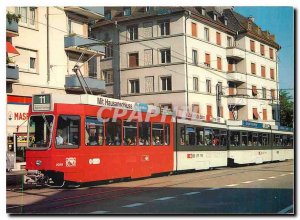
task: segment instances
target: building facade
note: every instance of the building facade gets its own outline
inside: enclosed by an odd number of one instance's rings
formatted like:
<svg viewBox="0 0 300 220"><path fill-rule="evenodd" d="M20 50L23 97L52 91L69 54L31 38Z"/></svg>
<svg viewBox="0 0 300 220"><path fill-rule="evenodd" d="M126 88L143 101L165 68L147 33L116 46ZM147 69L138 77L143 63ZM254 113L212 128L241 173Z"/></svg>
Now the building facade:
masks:
<svg viewBox="0 0 300 220"><path fill-rule="evenodd" d="M223 120L239 120L258 121L272 125L278 121L278 71L277 54L280 47L275 41L275 36L257 26L252 17L246 18L227 7L107 7L105 11L105 18L92 25L92 33L94 37L106 42L106 56L97 63L97 72L104 77L106 82L107 96L138 102L142 102L172 109L188 109L188 111L198 113L208 120L219 117Z"/></svg>
<svg viewBox="0 0 300 220"><path fill-rule="evenodd" d="M38 93L78 93L83 91L75 74L72 70L76 64L78 65L86 81L94 93L101 94L105 91L104 81L99 78L89 67L87 61L93 56L104 56L104 47L100 45L98 41L94 40L89 37L89 25L94 21L103 17L102 15L81 7L7 7L7 14L6 39L7 43L6 64L7 120L7 126L8 148L17 152L17 160L24 160L21 155L26 144L27 116L32 95Z"/></svg>

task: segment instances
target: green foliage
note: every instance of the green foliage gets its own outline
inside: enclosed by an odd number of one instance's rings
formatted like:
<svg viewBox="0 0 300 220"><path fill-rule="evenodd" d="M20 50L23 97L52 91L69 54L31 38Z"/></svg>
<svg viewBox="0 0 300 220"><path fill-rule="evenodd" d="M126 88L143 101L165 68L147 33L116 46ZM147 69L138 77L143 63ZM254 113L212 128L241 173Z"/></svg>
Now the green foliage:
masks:
<svg viewBox="0 0 300 220"><path fill-rule="evenodd" d="M294 117L294 104L292 96L286 91L280 90L279 96L280 102L280 124L284 126L293 127Z"/></svg>
<svg viewBox="0 0 300 220"><path fill-rule="evenodd" d="M12 14L9 12L7 12L6 16L7 20L9 23L10 24L13 22L11 21L16 21L18 23L21 17L21 15L19 14L17 15L12 13Z"/></svg>

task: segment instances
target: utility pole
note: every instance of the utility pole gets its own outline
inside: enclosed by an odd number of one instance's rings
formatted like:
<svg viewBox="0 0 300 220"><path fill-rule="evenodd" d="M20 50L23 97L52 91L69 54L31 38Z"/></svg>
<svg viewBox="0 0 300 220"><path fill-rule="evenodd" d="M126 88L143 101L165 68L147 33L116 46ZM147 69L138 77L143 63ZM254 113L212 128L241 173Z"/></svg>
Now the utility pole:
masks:
<svg viewBox="0 0 300 220"><path fill-rule="evenodd" d="M217 108L217 117L220 117L220 112L221 100L222 90L221 85L222 84L218 83L216 85L216 102L217 106L216 104Z"/></svg>

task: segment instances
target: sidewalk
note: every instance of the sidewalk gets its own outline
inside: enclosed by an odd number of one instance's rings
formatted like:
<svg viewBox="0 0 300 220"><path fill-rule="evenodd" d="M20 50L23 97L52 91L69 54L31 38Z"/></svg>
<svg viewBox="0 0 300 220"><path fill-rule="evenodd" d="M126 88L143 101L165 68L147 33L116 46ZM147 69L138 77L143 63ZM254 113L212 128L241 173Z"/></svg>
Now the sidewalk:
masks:
<svg viewBox="0 0 300 220"><path fill-rule="evenodd" d="M26 170L18 170L16 171L6 172L6 186L20 185L22 184L23 176L26 172Z"/></svg>

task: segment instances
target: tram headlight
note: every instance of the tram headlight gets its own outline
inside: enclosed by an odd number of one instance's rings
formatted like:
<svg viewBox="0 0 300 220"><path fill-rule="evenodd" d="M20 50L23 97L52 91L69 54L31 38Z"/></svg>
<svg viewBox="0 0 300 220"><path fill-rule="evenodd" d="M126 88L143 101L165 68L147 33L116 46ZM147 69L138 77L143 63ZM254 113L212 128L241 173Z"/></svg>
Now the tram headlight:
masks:
<svg viewBox="0 0 300 220"><path fill-rule="evenodd" d="M37 160L36 162L36 166L40 166L42 162L41 160Z"/></svg>

